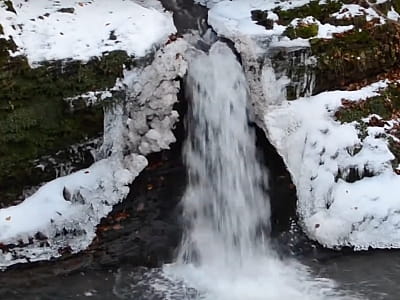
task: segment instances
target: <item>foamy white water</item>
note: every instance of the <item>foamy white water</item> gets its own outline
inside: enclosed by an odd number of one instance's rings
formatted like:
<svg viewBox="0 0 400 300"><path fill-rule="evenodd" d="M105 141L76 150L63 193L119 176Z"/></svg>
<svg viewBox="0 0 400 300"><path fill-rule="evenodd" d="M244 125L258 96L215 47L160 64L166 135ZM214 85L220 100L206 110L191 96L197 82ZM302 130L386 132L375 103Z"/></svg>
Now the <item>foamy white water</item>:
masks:
<svg viewBox="0 0 400 300"><path fill-rule="evenodd" d="M194 55L189 67L187 85L192 100L188 121L189 134L185 149L185 159L189 174L189 182L183 201L184 214L186 230L176 263L164 267L167 274L184 282L199 292L199 299L221 300L294 299L353 299L353 297L340 295L336 290L334 282L326 279L313 277L305 266L293 260L279 258L277 253L269 245L268 235L270 212L268 195L266 191L267 174L256 159L255 139L253 130L249 128L246 110L248 94L248 88L244 74L232 51L224 43L218 42L211 47L209 54L200 52Z"/></svg>

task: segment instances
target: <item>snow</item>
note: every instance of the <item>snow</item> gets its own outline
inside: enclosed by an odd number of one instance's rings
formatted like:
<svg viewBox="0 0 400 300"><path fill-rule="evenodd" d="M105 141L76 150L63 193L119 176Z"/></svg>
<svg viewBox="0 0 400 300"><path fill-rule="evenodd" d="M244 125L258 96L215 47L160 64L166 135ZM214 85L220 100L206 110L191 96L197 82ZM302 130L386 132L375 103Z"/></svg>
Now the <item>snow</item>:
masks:
<svg viewBox="0 0 400 300"><path fill-rule="evenodd" d="M173 106L178 101L177 94L180 88L180 82L176 79L185 75L187 66L184 54L188 45L182 38L156 51L153 60L147 65L124 71L124 77L117 80L115 87L96 96L109 97L112 91L124 92L126 97L105 106L104 135L102 146L95 155L96 161L91 167L54 180L44 185L34 194L16 206L0 209L0 245L13 245L8 251L0 251L0 269L15 264L49 259L60 256L61 249L69 249L75 253L87 248L95 236L96 227L102 218L109 213L114 205L124 200L129 191L129 186L142 169L148 164L144 155L164 149L169 149L169 145L176 141L172 131L179 117Z"/></svg>
<svg viewBox="0 0 400 300"><path fill-rule="evenodd" d="M261 25L257 25L251 18L251 11L256 10L268 11L268 18L277 21L278 17L272 10L278 7L284 10L304 5L310 2L305 0L278 2L270 1L240 0L235 0L231 1L221 1L201 2L211 8L210 9L208 18L208 22L219 35L229 38L241 36L253 36L254 38L279 36L283 34L287 26L280 25L275 22L272 29L267 29ZM303 19L296 19L291 22L291 26L296 26L300 23L316 23L319 27L317 38L332 38L333 33L341 33L353 29L353 25L345 26L336 26L329 24L322 24L314 18L310 16ZM291 40L284 37L280 37L276 44L282 46L292 47L308 45L308 40L299 39ZM371 9L368 10L364 9L363 13L367 14L368 18L377 12ZM354 13L358 12L353 9Z"/></svg>
<svg viewBox="0 0 400 300"><path fill-rule="evenodd" d="M101 101L104 101L108 99L111 99L113 95L112 94L109 90L105 90L101 91L90 91L77 96L72 97L68 97L63 100L67 101L69 103L72 109L74 108L74 102L79 100L83 100L85 104L85 105L90 106L94 105Z"/></svg>
<svg viewBox="0 0 400 300"><path fill-rule="evenodd" d="M392 6L390 11L388 11L387 15L388 19L395 21L399 21L400 17L400 16L397 12L397 10L396 12Z"/></svg>
<svg viewBox="0 0 400 300"><path fill-rule="evenodd" d="M353 25L343 26L336 26L329 24L323 24L313 17L309 16L310 17L302 18L304 19L297 18L293 20L290 24L294 27L300 26L298 25L301 24L317 24L318 26L318 32L316 36L314 37L319 38L323 38L325 39L332 38L334 33L342 33L346 31L348 31L354 28L354 26Z"/></svg>
<svg viewBox="0 0 400 300"><path fill-rule="evenodd" d="M139 173L148 163L144 156L134 154L121 159L114 156L97 162L87 169L81 170L70 175L56 179L43 186L33 195L18 205L0 210L0 244L11 244L17 241L27 244L24 248L11 249L12 258L6 254L0 255L0 268L19 262L34 261L59 256L59 250L68 247L74 252L84 249L90 244L95 235L95 229L101 218L107 215L115 204L121 201L129 192L128 186ZM38 242L34 236L39 233L47 239L48 249L38 249Z"/></svg>
<svg viewBox="0 0 400 300"><path fill-rule="evenodd" d="M44 61L69 59L87 61L92 57L101 56L104 52L116 50L125 50L129 55L140 57L145 55L156 45L165 42L168 36L176 31L172 18L169 13L159 11L151 7L146 8L131 0L84 0L80 1L68 0L58 1L46 0L36 1L14 0L12 2L17 14L7 11L5 7L0 6L0 18L5 37L11 37L18 46L18 51L12 55L26 55L30 64L34 66ZM73 13L61 12L61 8L74 8Z"/></svg>
<svg viewBox="0 0 400 300"><path fill-rule="evenodd" d="M218 34L227 37L231 37L237 35L264 35L269 36L282 34L286 27L287 26L282 26L275 23L273 29L269 30L262 26L255 24L251 17L251 11L256 9L265 10L271 10L279 5L273 2L273 1L236 0L232 1L221 1L217 3L213 1L206 4L212 8L209 10L208 22ZM296 1L279 3L286 9L303 5L309 2L305 0L298 0ZM276 19L276 14L271 14L272 19Z"/></svg>
<svg viewBox="0 0 400 300"><path fill-rule="evenodd" d="M391 161L394 157L387 147L387 142L377 134L382 130L377 128L369 128L367 137L361 141L354 124L342 124L334 119L334 113L341 104L342 99L357 101L376 95L378 90L386 86L386 81L381 81L356 91L338 91L326 92L310 97L301 98L295 101L283 101L278 104L268 106L265 111L264 122L270 139L284 159L296 185L298 194L298 212L308 235L325 246L332 248L344 246L353 246L357 249L400 247L400 204L394 191L400 186L400 177L392 171ZM352 183L344 180L351 169L355 169L362 178ZM373 174L372 177L363 177L365 170ZM354 150L361 147L360 152Z"/></svg>
<svg viewBox="0 0 400 300"><path fill-rule="evenodd" d="M302 225L309 237L330 248L351 246L358 250L372 248L400 248L400 202L396 200L395 192L400 184L400 177L394 173L391 163L394 157L381 133L385 129L369 126L366 138L360 139L357 123L343 124L335 120L334 113L342 104L342 100L359 101L376 95L379 90L387 85L386 81L378 82L356 91L333 91L289 101L285 100L285 88L289 79L282 74L277 77L266 53L272 48L286 47L292 49L305 48L309 47L309 40L298 38L293 40L280 36L287 27L275 24L269 31L251 21L251 11L257 9L268 11L268 16L275 7L280 6L284 9L304 5L309 1L291 1L282 2L246 0L220 1L201 1L209 7L209 23L219 35L231 39L241 56L251 93L251 101L254 108L254 119L265 131L268 137L283 158L291 174L298 193L298 211ZM382 25L385 21L373 8L364 8L355 4L345 5L332 16L339 19L365 16L368 21L377 18ZM335 33L340 33L353 29L353 26L334 26L330 24L322 24L312 17L293 20L291 26L297 26L300 22L319 24L318 38L332 38ZM357 173L356 181L351 183L348 177L351 171ZM388 16L392 19L398 18L391 9ZM276 16L271 14L272 18L276 20Z"/></svg>
<svg viewBox="0 0 400 300"><path fill-rule="evenodd" d="M376 18L380 20L381 24L385 22L374 9L370 8L365 8L357 4L344 4L338 13L334 13L332 16L338 19L347 19L352 18L358 16L366 16L366 20L369 21Z"/></svg>

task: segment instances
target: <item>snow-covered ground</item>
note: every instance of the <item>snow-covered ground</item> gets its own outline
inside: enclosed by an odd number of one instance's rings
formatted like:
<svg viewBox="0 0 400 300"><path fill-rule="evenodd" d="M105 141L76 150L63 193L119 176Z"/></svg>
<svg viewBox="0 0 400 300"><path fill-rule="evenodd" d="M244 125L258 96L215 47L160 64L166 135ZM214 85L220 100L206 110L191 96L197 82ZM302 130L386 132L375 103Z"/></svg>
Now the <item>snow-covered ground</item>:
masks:
<svg viewBox="0 0 400 300"><path fill-rule="evenodd" d="M67 176L58 178L44 185L34 194L16 206L0 209L0 269L16 263L43 260L59 256L65 252L78 252L88 247L94 238L97 225L111 210L114 205L124 199L129 191L129 186L142 169L147 165L146 154L168 148L175 139L172 130L179 115L173 108L181 84L175 79L184 75L187 68L184 53L188 44L180 39L165 46L169 35L175 31L171 14L163 12L158 1L122 0L108 1L103 0L81 1L31 1L13 0L13 5L17 14L6 10L4 5L0 3L0 20L6 36L13 38L19 48L13 55L26 55L32 65L52 59L62 59L88 61L91 57L101 55L104 51L123 50L137 58L155 51L154 59L148 65L124 71L124 77L117 80L114 88L108 91L94 91L78 96L90 102L112 97L112 91L124 91L127 97L107 106L105 113L103 144L96 155L96 162L90 167ZM156 52L157 45L164 45Z"/></svg>
<svg viewBox="0 0 400 300"><path fill-rule="evenodd" d="M62 1L44 0L39 1L11 0L16 13L6 10L5 4L0 4L0 18L5 37L12 37L19 49L14 55L26 55L31 65L36 65L42 61L72 59L86 61L95 56L101 56L104 52L116 50L124 50L130 55L139 57L145 55L154 46L164 42L170 34L176 31L171 14L151 7L144 7L131 0L83 0L79 1L69 0Z"/></svg>

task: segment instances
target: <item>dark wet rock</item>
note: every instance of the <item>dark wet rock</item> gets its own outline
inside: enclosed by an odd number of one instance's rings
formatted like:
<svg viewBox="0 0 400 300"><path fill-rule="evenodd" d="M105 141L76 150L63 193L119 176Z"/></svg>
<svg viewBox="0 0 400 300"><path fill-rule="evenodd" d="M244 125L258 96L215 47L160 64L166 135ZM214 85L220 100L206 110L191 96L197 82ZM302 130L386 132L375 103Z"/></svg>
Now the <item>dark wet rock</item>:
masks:
<svg viewBox="0 0 400 300"><path fill-rule="evenodd" d="M274 21L268 18L268 12L267 12L260 10L253 10L252 12L251 10L252 21L253 19L256 23L257 24L263 26L268 30L273 28Z"/></svg>
<svg viewBox="0 0 400 300"><path fill-rule="evenodd" d="M169 11L173 12L174 23L177 28L179 34L187 32L191 30L199 30L201 31L207 29L207 8L191 1L183 0L161 0L162 5Z"/></svg>
<svg viewBox="0 0 400 300"><path fill-rule="evenodd" d="M6 173L10 176L0 182L0 208L12 204L17 204L24 200L26 197L31 195L40 187L43 182L46 182L58 177L66 175L83 168L89 167L94 162L93 151L99 147L101 139L95 139L79 144L70 146L49 155L45 155L33 160L26 161L19 164L15 163L14 166L24 165L24 168L18 169L12 169Z"/></svg>
<svg viewBox="0 0 400 300"><path fill-rule="evenodd" d="M58 12L65 13L69 13L73 14L75 11L75 9L73 8L62 8L58 10Z"/></svg>
<svg viewBox="0 0 400 300"><path fill-rule="evenodd" d="M278 79L285 75L290 81L286 87L286 96L288 100L293 100L312 93L315 85L315 70L316 62L312 55L311 49L306 47L295 47L291 48L283 47L269 49L269 55L277 77Z"/></svg>

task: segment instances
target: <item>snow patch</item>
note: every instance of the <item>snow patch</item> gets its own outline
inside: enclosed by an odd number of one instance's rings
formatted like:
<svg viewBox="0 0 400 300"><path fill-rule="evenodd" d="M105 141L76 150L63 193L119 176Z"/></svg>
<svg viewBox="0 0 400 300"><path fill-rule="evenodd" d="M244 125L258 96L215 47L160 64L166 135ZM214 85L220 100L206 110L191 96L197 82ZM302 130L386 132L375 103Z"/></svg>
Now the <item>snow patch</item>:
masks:
<svg viewBox="0 0 400 300"><path fill-rule="evenodd" d="M315 96L302 98L295 101L283 101L277 105L271 105L266 108L264 119L269 138L283 157L291 173L298 192L298 210L305 229L308 235L327 247L353 246L357 249L400 247L400 205L394 193L400 183L400 177L392 171L391 160L395 157L389 150L385 140L376 135L377 130L370 130L366 138L361 140L354 124L342 124L334 119L334 113L341 105L341 99L357 101L378 95L378 90L386 86L386 81L381 81L356 91L340 91L326 92ZM347 182L346 177L352 169L358 171L360 179L355 182ZM374 175L364 177L365 170Z"/></svg>
<svg viewBox="0 0 400 300"><path fill-rule="evenodd" d="M124 50L131 56L141 57L146 55L153 47L165 41L170 34L176 31L171 14L151 8L146 8L136 3L132 0L115 0L111 1L101 0L84 0L80 1L70 0L57 1L47 0L37 1L11 0L16 13L6 11L6 7L0 6L0 18L6 38L11 37L19 49L12 55L26 55L30 64L34 67L44 61L72 59L74 60L87 61L92 57L100 56L105 52L116 50Z"/></svg>
<svg viewBox="0 0 400 300"><path fill-rule="evenodd" d="M61 177L43 186L33 195L19 205L0 210L0 243L4 245L16 243L27 246L10 249L8 253L0 255L0 268L20 262L35 261L60 256L63 250L68 248L71 252L77 252L88 247L95 235L95 230L102 217L106 216L112 209L113 205L124 199L130 190L128 186L139 173L147 164L146 157L133 154L122 159L114 157L98 161L89 168L77 172L65 177ZM46 246L41 248L41 243Z"/></svg>
<svg viewBox="0 0 400 300"><path fill-rule="evenodd" d="M392 6L390 11L388 11L387 15L388 19L395 21L399 21L400 20L400 16L397 12Z"/></svg>
<svg viewBox="0 0 400 300"><path fill-rule="evenodd" d="M333 13L335 14L331 15L337 19L348 19L359 16L365 16L367 21L370 21L374 19L379 19L381 24L385 24L385 20L373 9L369 7L370 8L365 8L357 4L344 4L338 13Z"/></svg>
<svg viewBox="0 0 400 300"><path fill-rule="evenodd" d="M246 35L256 38L265 37L274 37L281 36L284 32L287 26L280 25L274 22L272 29L267 29L263 26L256 24L251 17L251 11L256 10L268 11L268 18L277 22L278 16L271 11L279 6L283 10L294 8L307 4L309 1L302 0L281 2L245 0L241 1L235 0L233 1L213 1L207 2L207 6L210 7L208 22L219 35L229 38ZM353 25L345 26L336 26L329 24L322 24L312 16L302 19L294 19L290 25L295 26L300 22L307 23L316 23L319 27L317 38L332 38L333 33L341 33L353 29ZM297 39L291 40L286 37L280 37L275 43L282 47L309 46L308 39ZM372 16L375 11L370 9L364 11L367 17Z"/></svg>

